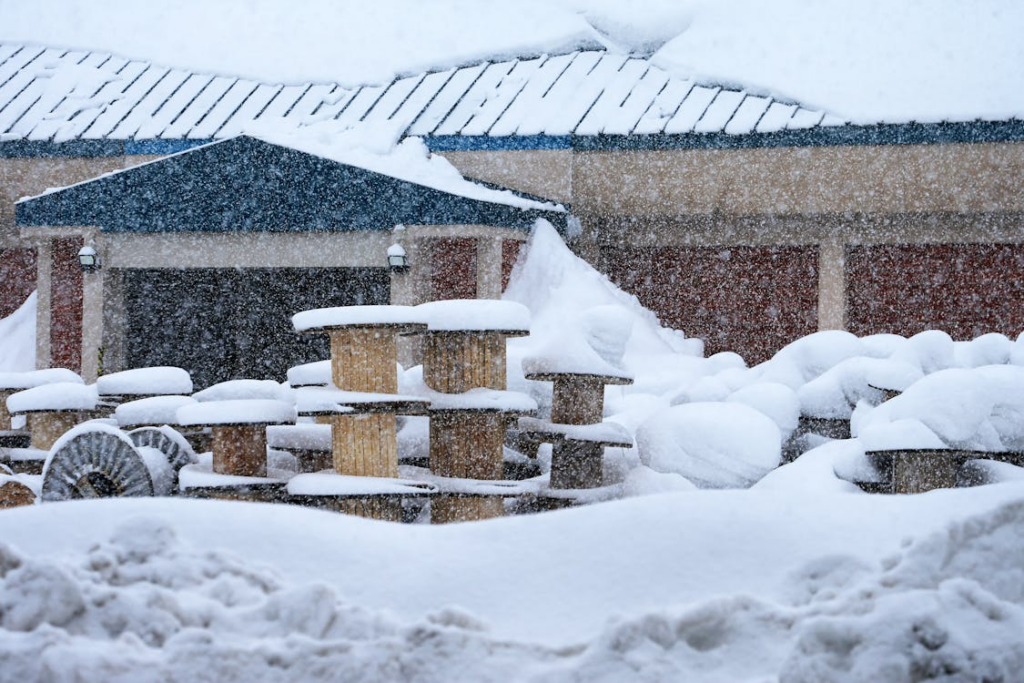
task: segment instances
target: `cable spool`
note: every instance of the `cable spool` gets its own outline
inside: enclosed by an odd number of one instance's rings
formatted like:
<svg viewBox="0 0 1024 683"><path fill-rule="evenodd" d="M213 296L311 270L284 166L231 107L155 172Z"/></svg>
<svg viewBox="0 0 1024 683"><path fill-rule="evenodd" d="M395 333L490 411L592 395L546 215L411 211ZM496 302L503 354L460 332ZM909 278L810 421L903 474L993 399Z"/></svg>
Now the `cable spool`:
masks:
<svg viewBox="0 0 1024 683"><path fill-rule="evenodd" d="M50 453L44 475L41 499L45 502L92 498L154 496L154 488L152 476L143 457L124 434L108 426L82 426L66 439L61 439Z"/></svg>
<svg viewBox="0 0 1024 683"><path fill-rule="evenodd" d="M176 474L184 465L199 462L196 454L186 438L173 428L165 426L159 427L144 427L129 431L128 435L135 446L156 448L166 456L168 464L173 468Z"/></svg>

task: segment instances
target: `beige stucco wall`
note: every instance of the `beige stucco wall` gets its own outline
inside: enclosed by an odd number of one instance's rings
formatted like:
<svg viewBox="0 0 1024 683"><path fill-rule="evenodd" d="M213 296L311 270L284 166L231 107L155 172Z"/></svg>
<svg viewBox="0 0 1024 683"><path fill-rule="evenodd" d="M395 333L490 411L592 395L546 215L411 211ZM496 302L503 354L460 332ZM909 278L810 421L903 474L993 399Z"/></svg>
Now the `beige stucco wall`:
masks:
<svg viewBox="0 0 1024 683"><path fill-rule="evenodd" d="M734 215L768 214L791 215L870 213L991 212L1024 210L1024 143L983 144L912 145L712 150L672 150L629 152L582 152L574 165L571 201L575 212L581 215L650 215L663 216L724 213Z"/></svg>
<svg viewBox="0 0 1024 683"><path fill-rule="evenodd" d="M574 154L569 150L516 150L512 151L465 151L440 153L447 159L465 176L500 185L523 192L537 195L560 202L571 201L572 190Z"/></svg>
<svg viewBox="0 0 1024 683"><path fill-rule="evenodd" d="M117 156L113 157L78 158L73 157L39 158L0 158L0 248L25 246L15 228L15 202L22 197L37 195L51 188L58 188L84 181L109 172L146 162L160 157L146 156Z"/></svg>

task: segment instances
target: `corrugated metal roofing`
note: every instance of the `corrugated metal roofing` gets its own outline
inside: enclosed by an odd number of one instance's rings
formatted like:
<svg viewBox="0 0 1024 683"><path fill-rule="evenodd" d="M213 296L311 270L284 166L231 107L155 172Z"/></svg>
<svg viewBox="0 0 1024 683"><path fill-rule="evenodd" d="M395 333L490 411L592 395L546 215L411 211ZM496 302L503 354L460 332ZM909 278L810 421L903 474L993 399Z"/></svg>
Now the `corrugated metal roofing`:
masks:
<svg viewBox="0 0 1024 683"><path fill-rule="evenodd" d="M278 119L306 122L321 120L391 122L418 136L536 136L719 133L739 135L845 124L840 118L737 90L699 84L673 77L643 59L597 51L480 64L402 78L385 85L344 88L335 84L274 85L230 77L194 73L104 54L0 43L0 140L62 141L73 140L206 140L233 137L252 123Z"/></svg>

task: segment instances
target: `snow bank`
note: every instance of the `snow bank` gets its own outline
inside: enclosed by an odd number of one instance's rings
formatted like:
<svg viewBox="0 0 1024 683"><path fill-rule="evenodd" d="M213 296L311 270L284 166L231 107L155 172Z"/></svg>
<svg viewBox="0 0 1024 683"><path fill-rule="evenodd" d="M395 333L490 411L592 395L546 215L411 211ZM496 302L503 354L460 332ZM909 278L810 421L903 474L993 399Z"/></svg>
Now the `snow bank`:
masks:
<svg viewBox="0 0 1024 683"><path fill-rule="evenodd" d="M99 392L102 396L134 395L176 395L191 394L193 390L192 379L186 370L176 367L149 367L126 370L98 377L96 384Z"/></svg>
<svg viewBox="0 0 1024 683"><path fill-rule="evenodd" d="M33 292L19 308L9 316L0 320L0 376L6 373L27 371L35 369L36 322L37 294Z"/></svg>
<svg viewBox="0 0 1024 683"><path fill-rule="evenodd" d="M912 385L902 394L876 407L866 404L859 405L851 424L854 435L871 442L872 448L943 447L987 451L1024 450L1024 368L1008 365L992 365L969 370L956 368L944 370L928 375Z"/></svg>
<svg viewBox="0 0 1024 683"><path fill-rule="evenodd" d="M1024 484L899 497L708 491L663 495L544 515L444 527L399 526L285 506L182 500L99 500L10 510L0 520L0 654L9 680L71 679L102 680L331 680L343 669L348 680L740 680L822 681L908 680L927 671L942 671L951 679L1013 680L1023 663L1024 594L1018 577L1024 557ZM468 555L475 561L453 565L449 558Z"/></svg>

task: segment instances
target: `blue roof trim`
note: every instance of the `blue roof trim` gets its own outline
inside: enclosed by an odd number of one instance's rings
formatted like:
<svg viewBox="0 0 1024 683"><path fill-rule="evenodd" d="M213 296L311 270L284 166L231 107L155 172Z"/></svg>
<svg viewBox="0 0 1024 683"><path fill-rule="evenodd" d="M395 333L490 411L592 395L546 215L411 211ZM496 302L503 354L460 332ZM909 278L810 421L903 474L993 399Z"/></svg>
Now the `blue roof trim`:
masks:
<svg viewBox="0 0 1024 683"><path fill-rule="evenodd" d="M730 134L720 132L701 134L668 135L663 134L623 136L619 135L573 136L573 150L585 151L688 149L726 149L749 148L849 146L972 143L1024 141L1024 119L1011 121L920 124L888 124L869 126L825 126L800 130L786 130L768 133Z"/></svg>
<svg viewBox="0 0 1024 683"><path fill-rule="evenodd" d="M764 133L732 134L721 132L702 134L679 134L568 136L531 135L527 136L428 136L423 138L429 149L434 152L463 151L560 150L597 151L680 149L713 149L931 144L1004 142L1024 142L1024 120L1015 119L1008 121L984 121L925 124L888 124L868 126L820 126L815 128ZM0 142L0 158L61 157L104 157L128 155L162 155L175 153L213 142L215 140L167 139L146 140L74 140L63 142L16 140Z"/></svg>
<svg viewBox="0 0 1024 683"><path fill-rule="evenodd" d="M212 139L151 139L147 140L125 140L124 145L124 155L164 155L177 153L200 146L214 142Z"/></svg>
<svg viewBox="0 0 1024 683"><path fill-rule="evenodd" d="M77 139L64 142L53 142L46 140L18 140L0 141L0 158L38 158L61 157L106 157L123 156L124 152L123 141L102 139L90 140Z"/></svg>
<svg viewBox="0 0 1024 683"><path fill-rule="evenodd" d="M458 151L501 151L524 150L568 150L573 148L573 139L570 135L560 136L537 135L517 136L495 136L481 135L475 136L453 135L429 136L423 138L426 145L433 152Z"/></svg>

